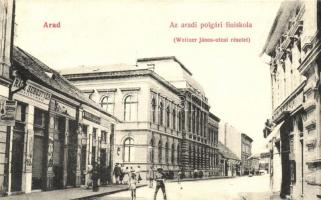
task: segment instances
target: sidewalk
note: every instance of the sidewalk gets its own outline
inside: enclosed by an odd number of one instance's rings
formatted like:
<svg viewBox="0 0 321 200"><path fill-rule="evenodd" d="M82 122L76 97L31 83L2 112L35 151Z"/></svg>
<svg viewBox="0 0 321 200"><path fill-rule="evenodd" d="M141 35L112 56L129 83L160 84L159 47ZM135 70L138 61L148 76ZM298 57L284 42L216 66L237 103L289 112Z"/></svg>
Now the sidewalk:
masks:
<svg viewBox="0 0 321 200"><path fill-rule="evenodd" d="M27 194L21 194L4 197L0 197L1 200L48 200L52 199L57 200L71 200L71 199L75 200L88 199L96 197L99 197L111 194L128 190L128 185L110 185L106 186L103 186L99 187L99 191L94 193L91 189L75 188L56 190L51 191L35 192ZM146 184L138 184L137 188L146 186Z"/></svg>

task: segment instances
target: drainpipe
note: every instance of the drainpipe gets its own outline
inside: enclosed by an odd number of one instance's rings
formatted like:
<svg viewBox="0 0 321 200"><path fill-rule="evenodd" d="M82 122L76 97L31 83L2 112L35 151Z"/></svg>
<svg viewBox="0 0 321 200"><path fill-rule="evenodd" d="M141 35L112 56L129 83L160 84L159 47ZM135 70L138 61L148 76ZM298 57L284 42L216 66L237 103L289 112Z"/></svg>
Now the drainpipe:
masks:
<svg viewBox="0 0 321 200"><path fill-rule="evenodd" d="M11 137L11 133L13 130L11 126L7 126L6 142L5 157L4 176L4 184L5 188L4 191L4 195L8 195L9 191L10 191L9 186L9 168L10 162L9 164L11 141L10 143ZM12 77L12 65L13 61L12 56L13 49L14 29L14 25L15 19L14 21L15 15L15 0L13 0L12 15L11 33L10 56L10 61L9 74L11 79ZM11 90L12 83L9 84L9 88L8 100L12 100L13 98L13 94Z"/></svg>

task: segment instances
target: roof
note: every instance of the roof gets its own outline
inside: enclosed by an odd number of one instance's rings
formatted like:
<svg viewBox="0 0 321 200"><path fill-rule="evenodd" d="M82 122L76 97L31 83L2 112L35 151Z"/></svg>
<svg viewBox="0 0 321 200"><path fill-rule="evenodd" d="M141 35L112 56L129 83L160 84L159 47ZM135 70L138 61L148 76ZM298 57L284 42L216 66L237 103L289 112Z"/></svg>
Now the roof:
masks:
<svg viewBox="0 0 321 200"><path fill-rule="evenodd" d="M173 92L177 94L179 94L179 90L173 85L162 77L153 71L154 70L143 68L133 68L131 69L126 70L110 71L92 71L87 73L77 72L80 71L76 69L75 68L74 73L67 74L63 74L63 76L67 79L72 81L77 80L84 80L103 79L111 79L122 78L131 77L146 76L150 76L161 83L163 85Z"/></svg>
<svg viewBox="0 0 321 200"><path fill-rule="evenodd" d="M218 145L219 153L221 153L223 157L230 159L236 160L240 160L239 161L241 160L236 156L238 155L235 154L227 147L222 143L219 141L218 140Z"/></svg>
<svg viewBox="0 0 321 200"><path fill-rule="evenodd" d="M18 47L13 47L13 63L15 67L19 70L23 71L23 75L28 77L33 80L37 80L42 85L67 96L70 98L87 105L98 110L103 113L117 121L119 121L117 118L103 110L99 105L85 96L82 92L56 71L52 69L42 62L25 51Z"/></svg>
<svg viewBox="0 0 321 200"><path fill-rule="evenodd" d="M245 133L241 133L241 136L248 140L248 141L253 142L253 139L246 134Z"/></svg>
<svg viewBox="0 0 321 200"><path fill-rule="evenodd" d="M179 64L188 74L192 75L192 74L178 59L174 56L164 56L162 57L155 57L141 58L137 59L137 62L146 62L153 61L168 60L173 60Z"/></svg>
<svg viewBox="0 0 321 200"><path fill-rule="evenodd" d="M174 56L167 56L163 57L157 57L141 58L137 59L137 65L139 66L146 63L148 66L149 62L168 61L172 61L178 64L179 70L172 68L174 66L170 66L170 68L166 68L164 71L163 65L159 65L157 64L153 67L155 72L162 77L170 82L175 86L180 89L191 88L194 93L203 95L205 98L205 93L204 89L193 77L191 72Z"/></svg>
<svg viewBox="0 0 321 200"><path fill-rule="evenodd" d="M269 55L271 55L281 36L287 29L288 28L287 24L290 19L291 18L293 13L300 4L299 0L288 1L286 0L281 3L281 4L271 28L261 54L265 53Z"/></svg>
<svg viewBox="0 0 321 200"><path fill-rule="evenodd" d="M215 115L211 112L209 112L209 117L213 119L218 122L220 122L220 118Z"/></svg>
<svg viewBox="0 0 321 200"><path fill-rule="evenodd" d="M89 66L83 65L75 67L67 68L60 70L60 73L64 75L71 74L78 74L93 73L106 72L117 71L134 70L139 68L135 65L126 64L122 63L118 63L120 64L101 65Z"/></svg>

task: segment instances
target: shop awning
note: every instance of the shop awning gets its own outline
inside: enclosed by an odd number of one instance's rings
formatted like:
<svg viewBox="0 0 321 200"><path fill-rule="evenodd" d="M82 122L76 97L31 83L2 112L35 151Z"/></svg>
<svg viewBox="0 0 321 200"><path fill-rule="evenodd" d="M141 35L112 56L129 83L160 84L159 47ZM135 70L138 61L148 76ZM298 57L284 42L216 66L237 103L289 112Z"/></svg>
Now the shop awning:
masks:
<svg viewBox="0 0 321 200"><path fill-rule="evenodd" d="M268 136L266 139L266 142L269 143L270 143L273 138L276 137L274 138L279 139L280 137L280 129L284 122L283 120L282 122L278 124L278 125L274 127L272 132Z"/></svg>

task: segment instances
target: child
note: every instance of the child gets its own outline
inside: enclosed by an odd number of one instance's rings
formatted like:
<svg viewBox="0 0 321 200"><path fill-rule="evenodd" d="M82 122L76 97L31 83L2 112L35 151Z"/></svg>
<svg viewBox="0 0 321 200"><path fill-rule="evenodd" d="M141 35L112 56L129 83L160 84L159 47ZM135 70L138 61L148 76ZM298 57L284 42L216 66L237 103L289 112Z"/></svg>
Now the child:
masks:
<svg viewBox="0 0 321 200"><path fill-rule="evenodd" d="M136 176L135 172L131 172L130 174L129 181L129 188L131 191L131 200L136 200L136 187L137 183Z"/></svg>

